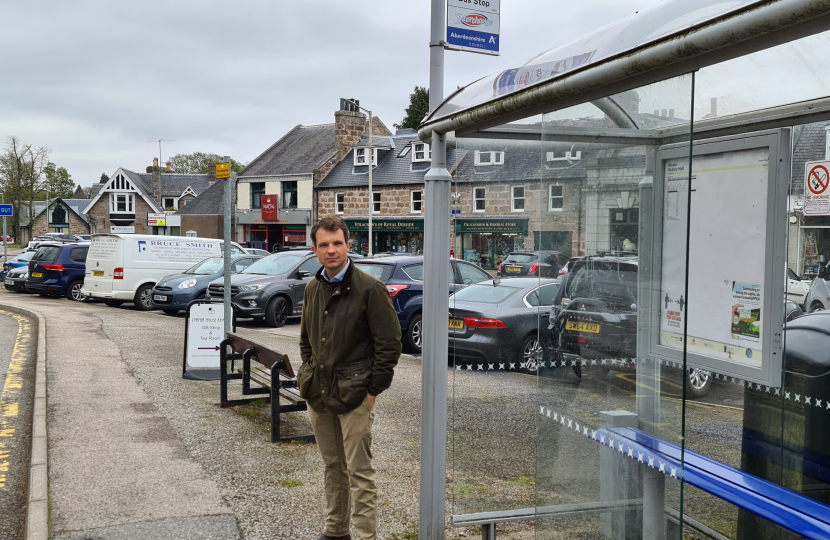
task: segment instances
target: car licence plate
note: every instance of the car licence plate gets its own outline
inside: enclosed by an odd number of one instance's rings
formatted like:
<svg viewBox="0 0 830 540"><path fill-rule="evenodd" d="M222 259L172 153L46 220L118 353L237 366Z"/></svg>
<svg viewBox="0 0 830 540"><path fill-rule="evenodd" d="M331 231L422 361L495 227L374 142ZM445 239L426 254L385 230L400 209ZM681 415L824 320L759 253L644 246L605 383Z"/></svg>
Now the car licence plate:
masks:
<svg viewBox="0 0 830 540"><path fill-rule="evenodd" d="M450 319L449 322L449 328L452 329L463 329L464 325L463 320L455 319Z"/></svg>
<svg viewBox="0 0 830 540"><path fill-rule="evenodd" d="M104 271L93 271L93 277L104 277Z"/></svg>
<svg viewBox="0 0 830 540"><path fill-rule="evenodd" d="M521 272L522 268L521 267L513 266L508 266L507 269L508 272Z"/></svg>
<svg viewBox="0 0 830 540"><path fill-rule="evenodd" d="M4 280L4 284L6 285L10 285L10 286L14 285L14 282L11 280Z"/></svg>
<svg viewBox="0 0 830 540"><path fill-rule="evenodd" d="M35 272L31 274L31 277L35 278L39 278L42 277L43 274L40 272Z"/></svg>
<svg viewBox="0 0 830 540"><path fill-rule="evenodd" d="M566 330L579 332L596 333L600 333L600 325L595 323L572 322L568 321L566 325Z"/></svg>
<svg viewBox="0 0 830 540"><path fill-rule="evenodd" d="M153 300L160 301L167 301L168 297L165 295L153 295Z"/></svg>

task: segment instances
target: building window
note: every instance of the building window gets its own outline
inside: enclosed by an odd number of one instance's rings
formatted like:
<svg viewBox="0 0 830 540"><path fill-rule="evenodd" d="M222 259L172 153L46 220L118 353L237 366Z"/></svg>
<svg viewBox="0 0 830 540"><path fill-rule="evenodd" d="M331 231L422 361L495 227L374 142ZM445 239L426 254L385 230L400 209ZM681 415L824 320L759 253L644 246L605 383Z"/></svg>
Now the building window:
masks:
<svg viewBox="0 0 830 540"><path fill-rule="evenodd" d="M174 208L175 210L175 199L173 198L165 198L163 199L164 203L164 209Z"/></svg>
<svg viewBox="0 0 830 540"><path fill-rule="evenodd" d="M549 211L562 211L564 206L563 185L549 185Z"/></svg>
<svg viewBox="0 0 830 540"><path fill-rule="evenodd" d="M411 213L422 213L422 191L418 190L416 191L411 191Z"/></svg>
<svg viewBox="0 0 830 540"><path fill-rule="evenodd" d="M511 191L511 208L513 212L523 212L525 207L525 190L524 186L512 186Z"/></svg>
<svg viewBox="0 0 830 540"><path fill-rule="evenodd" d="M134 213L134 194L130 193L110 193L110 213Z"/></svg>
<svg viewBox="0 0 830 540"><path fill-rule="evenodd" d="M282 182L283 200L283 208L297 208L297 181L289 181L287 182Z"/></svg>
<svg viewBox="0 0 830 540"><path fill-rule="evenodd" d="M381 211L381 192L372 192L373 206L373 214L379 214Z"/></svg>
<svg viewBox="0 0 830 540"><path fill-rule="evenodd" d="M486 203L485 199L486 195L486 191L484 187L478 187L473 189L473 212L485 212Z"/></svg>
<svg viewBox="0 0 830 540"><path fill-rule="evenodd" d="M412 162L427 162L431 160L431 153L429 145L424 143L413 143L412 148Z"/></svg>
<svg viewBox="0 0 830 540"><path fill-rule="evenodd" d="M336 193L335 198L336 196L336 206L335 210L336 214L343 214L345 209L345 197L344 193Z"/></svg>
<svg viewBox="0 0 830 540"><path fill-rule="evenodd" d="M478 166L499 165L504 163L504 151L475 151L475 160L474 164Z"/></svg>
<svg viewBox="0 0 830 540"><path fill-rule="evenodd" d="M557 157L555 152L546 152L546 161L551 162L564 161L570 163L581 160L581 151L566 151L563 155Z"/></svg>
<svg viewBox="0 0 830 540"><path fill-rule="evenodd" d="M265 183L263 182L250 183L251 197L251 209L261 209L261 199L265 192Z"/></svg>
<svg viewBox="0 0 830 540"><path fill-rule="evenodd" d="M367 148L354 148L354 165L367 165ZM378 149L374 147L373 152L373 159L372 161L373 165L377 165Z"/></svg>

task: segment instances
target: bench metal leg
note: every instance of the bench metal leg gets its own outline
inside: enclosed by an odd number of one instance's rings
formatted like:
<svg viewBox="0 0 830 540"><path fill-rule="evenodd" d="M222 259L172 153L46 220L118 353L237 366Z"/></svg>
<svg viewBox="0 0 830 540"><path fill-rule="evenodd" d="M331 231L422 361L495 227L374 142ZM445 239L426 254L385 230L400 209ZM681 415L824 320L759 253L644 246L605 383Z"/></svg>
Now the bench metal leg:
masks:
<svg viewBox="0 0 830 540"><path fill-rule="evenodd" d="M482 526L482 540L496 540L496 523L488 523L483 525Z"/></svg>

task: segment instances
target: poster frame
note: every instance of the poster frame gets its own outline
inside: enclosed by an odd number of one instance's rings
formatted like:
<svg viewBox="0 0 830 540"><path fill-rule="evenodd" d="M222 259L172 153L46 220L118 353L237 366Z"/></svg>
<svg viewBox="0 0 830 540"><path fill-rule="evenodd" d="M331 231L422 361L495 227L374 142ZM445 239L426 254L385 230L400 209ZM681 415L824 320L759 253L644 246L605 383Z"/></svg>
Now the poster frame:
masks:
<svg viewBox="0 0 830 540"><path fill-rule="evenodd" d="M784 128L746 134L742 134L694 142L692 149L693 156L699 156L760 148L769 148L768 184L766 214L766 243L763 286L765 293L762 308L762 367L757 368L706 356L687 350L684 366L707 369L721 375L775 387L781 387L784 344L783 325L785 318L785 306L787 231L787 202L790 167L790 128ZM652 316L647 318L650 331L648 354L658 359L684 364L683 351L660 344L660 299L662 292L662 262L665 180L665 161L688 156L689 143L660 146L655 153L653 201L653 237L651 258L653 279L647 306ZM688 261L693 268L696 262Z"/></svg>

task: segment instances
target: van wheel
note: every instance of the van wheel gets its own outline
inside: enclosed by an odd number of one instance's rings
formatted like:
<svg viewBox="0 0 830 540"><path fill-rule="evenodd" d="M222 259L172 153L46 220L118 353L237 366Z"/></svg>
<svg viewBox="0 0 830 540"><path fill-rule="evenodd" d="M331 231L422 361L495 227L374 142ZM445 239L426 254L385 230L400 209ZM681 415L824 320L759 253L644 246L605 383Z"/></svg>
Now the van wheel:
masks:
<svg viewBox="0 0 830 540"><path fill-rule="evenodd" d="M277 296L270 301L266 309L265 318L266 324L271 327L280 327L284 326L288 318L289 308L287 300L281 296Z"/></svg>
<svg viewBox="0 0 830 540"><path fill-rule="evenodd" d="M103 301L106 306L113 307L120 307L123 303L123 301L117 300L105 300Z"/></svg>
<svg viewBox="0 0 830 540"><path fill-rule="evenodd" d="M81 290L83 287L83 281L79 280L78 281L72 282L67 288L65 295L66 299L81 302L85 302L85 297L81 294Z"/></svg>
<svg viewBox="0 0 830 540"><path fill-rule="evenodd" d="M154 308L152 300L152 284L144 284L137 290L134 300L135 308L141 311L146 311Z"/></svg>
<svg viewBox="0 0 830 540"><path fill-rule="evenodd" d="M419 354L422 352L423 338L422 330L423 331L422 313L418 313L412 317L407 327L404 337L404 341L409 351L414 354Z"/></svg>

